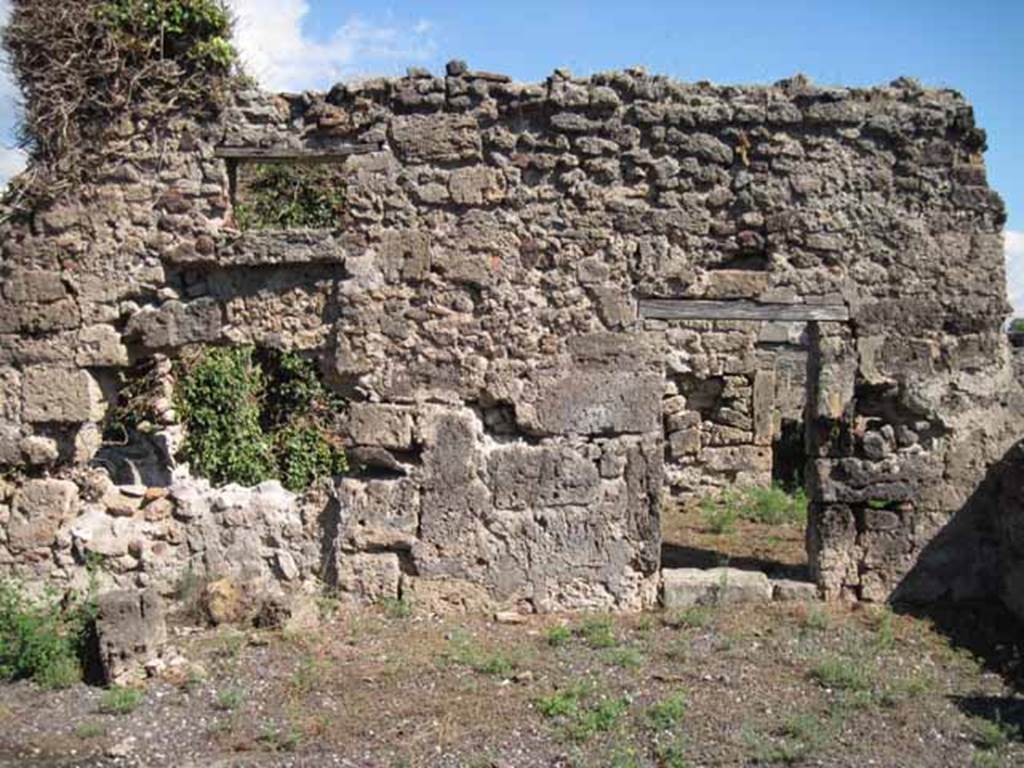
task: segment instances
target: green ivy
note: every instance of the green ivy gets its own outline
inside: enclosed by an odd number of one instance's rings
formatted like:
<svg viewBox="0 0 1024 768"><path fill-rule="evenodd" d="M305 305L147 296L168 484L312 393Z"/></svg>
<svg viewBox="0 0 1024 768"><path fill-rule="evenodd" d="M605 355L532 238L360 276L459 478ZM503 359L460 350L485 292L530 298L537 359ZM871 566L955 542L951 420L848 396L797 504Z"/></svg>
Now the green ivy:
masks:
<svg viewBox="0 0 1024 768"><path fill-rule="evenodd" d="M196 472L219 484L234 482L249 486L268 479L279 479L286 488L300 493L318 479L345 473L348 468L345 454L337 439L336 421L344 403L323 385L312 362L293 353L257 352L251 347L207 348L181 363L175 399L187 434L182 453Z"/></svg>
<svg viewBox="0 0 1024 768"><path fill-rule="evenodd" d="M237 59L237 53L229 41L231 30L231 19L226 6L221 0L112 0L101 7L101 18L124 34L129 40L134 39L143 44L154 40L159 41L161 55L168 58L183 58L198 65L226 69Z"/></svg>
<svg viewBox="0 0 1024 768"><path fill-rule="evenodd" d="M344 208L345 197L336 167L326 164L287 165L274 163L251 163L240 166L239 198L234 207L235 220L241 230L308 228L323 229L337 228Z"/></svg>

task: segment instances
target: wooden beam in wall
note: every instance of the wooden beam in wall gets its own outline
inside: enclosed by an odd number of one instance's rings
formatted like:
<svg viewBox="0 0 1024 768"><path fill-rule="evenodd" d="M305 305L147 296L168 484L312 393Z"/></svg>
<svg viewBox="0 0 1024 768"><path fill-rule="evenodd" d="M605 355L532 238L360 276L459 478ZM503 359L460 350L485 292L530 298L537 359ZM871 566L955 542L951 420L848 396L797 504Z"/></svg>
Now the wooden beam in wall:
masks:
<svg viewBox="0 0 1024 768"><path fill-rule="evenodd" d="M664 299L641 299L638 304L641 319L690 320L815 321L849 321L848 306L840 304L797 304L763 303L746 300L715 301L707 300Z"/></svg>
<svg viewBox="0 0 1024 768"><path fill-rule="evenodd" d="M340 160L352 155L364 154L378 151L382 148L379 143L367 143L363 144L352 144L320 149L313 149L289 147L241 147L225 146L219 147L214 151L217 157L233 160L264 162L289 162L293 163L312 162L326 162Z"/></svg>

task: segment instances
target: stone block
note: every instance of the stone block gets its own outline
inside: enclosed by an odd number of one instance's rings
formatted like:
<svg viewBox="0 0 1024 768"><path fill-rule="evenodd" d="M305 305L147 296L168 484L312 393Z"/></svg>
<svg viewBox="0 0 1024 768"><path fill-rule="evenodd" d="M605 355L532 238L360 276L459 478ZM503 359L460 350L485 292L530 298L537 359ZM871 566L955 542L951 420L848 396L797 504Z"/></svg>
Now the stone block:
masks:
<svg viewBox="0 0 1024 768"><path fill-rule="evenodd" d="M773 432L775 405L776 376L774 370L764 369L756 372L754 379L752 397L753 423L754 441L756 445L765 446L771 445L773 437Z"/></svg>
<svg viewBox="0 0 1024 768"><path fill-rule="evenodd" d="M449 178L449 191L452 201L458 204L467 205L479 205L499 202L504 199L506 186L505 177L499 170L482 166L454 169Z"/></svg>
<svg viewBox="0 0 1024 768"><path fill-rule="evenodd" d="M24 269L16 269L3 280L3 295L9 301L17 303L48 303L67 298L68 292L60 273L42 270Z"/></svg>
<svg viewBox="0 0 1024 768"><path fill-rule="evenodd" d="M819 600L818 586L812 582L783 579L772 580L773 599L778 602L809 602Z"/></svg>
<svg viewBox="0 0 1024 768"><path fill-rule="evenodd" d="M663 582L662 603L666 610L686 608L698 605L708 605L770 602L773 596L772 583L764 573L731 568L697 569L665 569L662 574Z"/></svg>
<svg viewBox="0 0 1024 768"><path fill-rule="evenodd" d="M11 466L20 464L23 460L22 447L23 434L21 428L15 425L0 424L0 465L4 465Z"/></svg>
<svg viewBox="0 0 1024 768"><path fill-rule="evenodd" d="M386 480L364 480L356 478L344 478L338 483L337 490L342 515L341 548L359 549L410 548L415 542L419 523L420 501L417 485L409 479Z"/></svg>
<svg viewBox="0 0 1024 768"><path fill-rule="evenodd" d="M397 553L355 553L342 555L338 567L338 590L360 601L374 602L387 598L394 599L398 597L401 574L399 559Z"/></svg>
<svg viewBox="0 0 1024 768"><path fill-rule="evenodd" d="M540 381L536 399L529 410L517 405L517 420L532 431L549 434L605 435L659 431L661 427L661 405L663 382L662 374L648 374L599 372L595 373L578 371Z"/></svg>
<svg viewBox="0 0 1024 768"><path fill-rule="evenodd" d="M77 485L71 481L51 479L34 479L26 482L14 495L12 515L8 528L8 541L10 549L18 551L28 550L51 545L61 525L72 518L78 496Z"/></svg>
<svg viewBox="0 0 1024 768"><path fill-rule="evenodd" d="M127 366L129 362L127 349L121 342L120 334L111 326L102 324L83 327L78 333L75 360L76 364L83 367Z"/></svg>
<svg viewBox="0 0 1024 768"><path fill-rule="evenodd" d="M88 371L66 369L48 366L36 366L25 369L23 377L23 420L30 423L76 423L101 420L105 414L106 404L98 384Z"/></svg>
<svg viewBox="0 0 1024 768"><path fill-rule="evenodd" d="M495 508L511 510L528 510L569 505L586 506L596 501L601 483L596 464L570 448L536 447L521 445L508 445L494 449L487 457L487 474Z"/></svg>
<svg viewBox="0 0 1024 768"><path fill-rule="evenodd" d="M481 158L481 139L476 118L470 115L435 114L396 116L391 122L390 137L396 152L400 158L410 163L454 162Z"/></svg>
<svg viewBox="0 0 1024 768"><path fill-rule="evenodd" d="M396 406L368 403L350 403L347 416L347 425L349 437L358 445L376 446L394 450L405 451L412 448L413 428L412 414L409 410Z"/></svg>
<svg viewBox="0 0 1024 768"><path fill-rule="evenodd" d="M220 336L223 320L222 308L216 300L211 298L201 298L187 303L172 299L157 307L147 307L138 312L129 319L126 332L127 338L136 339L146 349L162 349L173 348L191 343L216 341Z"/></svg>
<svg viewBox="0 0 1024 768"><path fill-rule="evenodd" d="M138 591L134 590L119 590L99 595L95 625L100 665L106 684L122 684L134 677L142 676L145 664L159 656L168 638L161 599L155 590Z"/></svg>
<svg viewBox="0 0 1024 768"><path fill-rule="evenodd" d="M400 229L387 231L382 234L379 250L380 269L389 280L400 280L418 281L425 277L431 265L430 235L426 232Z"/></svg>

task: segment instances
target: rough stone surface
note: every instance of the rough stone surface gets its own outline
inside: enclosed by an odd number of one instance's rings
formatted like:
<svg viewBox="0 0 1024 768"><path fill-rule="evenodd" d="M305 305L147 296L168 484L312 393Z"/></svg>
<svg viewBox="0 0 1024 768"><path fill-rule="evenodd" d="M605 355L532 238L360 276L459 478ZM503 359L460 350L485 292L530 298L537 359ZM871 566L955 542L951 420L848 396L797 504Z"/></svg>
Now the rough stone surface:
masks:
<svg viewBox="0 0 1024 768"><path fill-rule="evenodd" d="M675 569L665 569L662 574L662 602L665 609L683 609L698 605L710 605L767 602L773 599L773 583L761 572L747 571L731 568L698 569L692 568Z"/></svg>
<svg viewBox="0 0 1024 768"><path fill-rule="evenodd" d="M903 81L868 89L824 88L797 78L766 86L718 87L626 71L576 78L562 71L538 87L453 65L446 76L370 80L318 93L272 95L239 89L220 113L180 114L159 127L131 121L94 150L110 167L132 167L42 207L29 223L15 216L0 226L0 464L35 478L0 488L2 567L32 579L81 582L83 553L104 552L111 586L153 586L166 595L185 574L300 589L322 580L361 595L415 595L427 605L535 610L643 607L657 596L661 489L685 501L736 484L767 484L775 467L773 449L787 429L806 436L810 562L824 596L983 599L1019 582L1019 524L1012 504L998 505L990 474L1024 432L1020 391L1001 326L1006 313L1001 200L987 186L982 158L986 138L960 94ZM357 469L351 476L297 497L274 485L213 489L174 463L173 358L197 343L249 344L308 353L350 404L343 435ZM337 230L237 231L234 162L217 156L220 146L306 153L341 152L354 144L367 151L333 161L345 202ZM123 375L139 360L163 365L157 433L127 445L102 445L101 423ZM640 318L638 300L749 302L768 308L842 306L849 322ZM97 471L115 483L166 489L164 496L135 503L96 484Z"/></svg>
<svg viewBox="0 0 1024 768"><path fill-rule="evenodd" d="M105 682L109 684L124 684L130 677L139 677L146 663L158 657L167 639L167 633L161 597L155 591L120 590L101 594L97 600L97 610L95 622L95 633L100 664Z"/></svg>

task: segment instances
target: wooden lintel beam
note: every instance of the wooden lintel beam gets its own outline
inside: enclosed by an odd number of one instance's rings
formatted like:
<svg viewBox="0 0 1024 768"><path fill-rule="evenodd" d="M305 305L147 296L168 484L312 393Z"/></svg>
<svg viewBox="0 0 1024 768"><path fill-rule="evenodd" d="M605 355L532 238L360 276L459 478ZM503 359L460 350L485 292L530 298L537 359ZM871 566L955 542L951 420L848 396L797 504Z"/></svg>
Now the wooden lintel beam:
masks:
<svg viewBox="0 0 1024 768"><path fill-rule="evenodd" d="M640 299L639 304L640 317L644 319L689 320L818 321L835 321L844 322L849 320L849 308L844 304L797 304L763 303L746 300L714 301L710 300L662 299Z"/></svg>
<svg viewBox="0 0 1024 768"><path fill-rule="evenodd" d="M267 162L328 162L334 160L340 160L352 155L364 154L379 151L382 145L375 143L354 144L322 149L309 149L289 147L239 147L225 146L219 147L214 151L217 157L236 160Z"/></svg>

